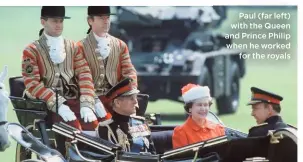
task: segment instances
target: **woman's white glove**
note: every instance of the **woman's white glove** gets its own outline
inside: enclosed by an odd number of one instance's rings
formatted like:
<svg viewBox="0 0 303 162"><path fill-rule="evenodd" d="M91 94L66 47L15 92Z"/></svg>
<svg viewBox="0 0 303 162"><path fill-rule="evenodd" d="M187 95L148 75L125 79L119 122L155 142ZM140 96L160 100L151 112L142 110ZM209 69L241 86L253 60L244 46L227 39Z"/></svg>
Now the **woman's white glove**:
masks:
<svg viewBox="0 0 303 162"><path fill-rule="evenodd" d="M69 107L69 106L62 104L58 109L58 114L62 117L65 122L76 120L76 116L75 116L74 112L71 111Z"/></svg>
<svg viewBox="0 0 303 162"><path fill-rule="evenodd" d="M81 107L80 113L81 117L82 118L83 118L85 123L90 122L97 120L96 116L91 108L87 107Z"/></svg>

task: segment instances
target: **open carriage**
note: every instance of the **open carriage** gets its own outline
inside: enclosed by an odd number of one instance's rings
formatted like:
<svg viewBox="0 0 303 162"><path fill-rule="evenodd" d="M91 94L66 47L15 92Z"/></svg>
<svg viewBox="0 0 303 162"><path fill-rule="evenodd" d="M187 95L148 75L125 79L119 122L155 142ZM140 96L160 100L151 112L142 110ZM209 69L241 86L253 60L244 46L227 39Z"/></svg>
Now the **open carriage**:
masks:
<svg viewBox="0 0 303 162"><path fill-rule="evenodd" d="M53 123L52 119L49 114L51 112L47 109L45 101L39 100L34 100L27 97L25 91L24 81L22 77L18 76L19 77L13 77L9 79L10 93L10 99L16 113L19 123L27 129L31 133L40 140L42 141L42 143L51 148L59 149L63 153L65 150L62 145L57 145L58 143L62 143L62 141L56 141L55 138L57 134L51 131ZM22 161L28 159L32 157L31 151L25 148L21 145L17 143L16 154L16 162ZM137 115L143 116L145 112L147 106L148 98L150 96L143 94L138 95L139 106L141 109L137 113ZM150 120L153 124L157 124L161 123L160 119L157 113L152 115L154 116L149 116Z"/></svg>
<svg viewBox="0 0 303 162"><path fill-rule="evenodd" d="M28 99L24 93L24 85L22 77L14 77L9 79L10 89L10 98L19 121L21 125L14 123L8 124L7 129L10 134L18 143L16 149L16 162L20 162L32 158L33 153L38 155L38 158L44 161L53 161L55 162L64 161L76 162L85 161L168 161L237 161L252 160L253 157L261 157L265 161L297 161L297 143L296 128L290 128L273 131L269 136L254 138L247 138L247 134L225 126L226 136L224 136L190 145L177 149L172 149L172 133L175 126L169 126L161 125L161 119L159 115L152 116L148 116L145 112L148 102L148 95L140 94L138 98L140 110L136 115L147 116L150 120L151 136L156 148L157 154L153 155L145 153L133 153L121 151L121 147L99 138L94 138L84 134L74 128L68 126L63 123L53 123L49 117L44 101ZM62 141L56 141L54 136L60 136L72 139L66 153L67 157L63 157L58 144ZM209 112L208 119L214 122L223 124L215 114ZM96 151L77 149L77 143L83 143L89 147Z"/></svg>

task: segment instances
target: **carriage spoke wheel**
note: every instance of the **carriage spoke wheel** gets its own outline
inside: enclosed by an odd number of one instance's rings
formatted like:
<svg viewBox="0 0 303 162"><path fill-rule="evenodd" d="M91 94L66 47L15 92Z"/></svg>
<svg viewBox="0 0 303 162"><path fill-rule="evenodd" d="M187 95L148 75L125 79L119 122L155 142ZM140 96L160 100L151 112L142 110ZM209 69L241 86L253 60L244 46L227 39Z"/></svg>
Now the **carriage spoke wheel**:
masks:
<svg viewBox="0 0 303 162"><path fill-rule="evenodd" d="M17 144L16 149L15 162L22 162L24 160L31 159L32 157L32 152L18 143ZM34 131L33 130L33 125L30 125L25 128L30 132Z"/></svg>
<svg viewBox="0 0 303 162"><path fill-rule="evenodd" d="M25 148L19 144L17 144L16 149L16 155L15 159L16 157L15 161L18 162L22 162L22 161L27 159L31 159L32 158L31 154L32 155L31 151Z"/></svg>

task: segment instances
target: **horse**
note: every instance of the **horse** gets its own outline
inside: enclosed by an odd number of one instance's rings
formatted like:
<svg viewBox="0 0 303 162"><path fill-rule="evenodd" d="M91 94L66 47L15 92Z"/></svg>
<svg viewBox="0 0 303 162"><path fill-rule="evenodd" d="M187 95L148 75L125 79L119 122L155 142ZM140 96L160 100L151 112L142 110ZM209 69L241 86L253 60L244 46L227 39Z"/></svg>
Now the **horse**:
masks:
<svg viewBox="0 0 303 162"><path fill-rule="evenodd" d="M7 130L6 132L7 114L9 101L10 101L8 92L7 91L5 88L4 82L8 72L8 67L6 66L4 66L4 68L0 75L0 151L2 152L6 150L10 145L10 141L9 140Z"/></svg>

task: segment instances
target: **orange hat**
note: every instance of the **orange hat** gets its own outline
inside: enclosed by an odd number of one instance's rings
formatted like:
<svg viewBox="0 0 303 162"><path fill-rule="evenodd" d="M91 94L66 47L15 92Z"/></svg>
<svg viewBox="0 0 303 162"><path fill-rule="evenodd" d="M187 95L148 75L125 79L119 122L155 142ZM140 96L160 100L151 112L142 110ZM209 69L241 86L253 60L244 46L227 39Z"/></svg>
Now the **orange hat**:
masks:
<svg viewBox="0 0 303 162"><path fill-rule="evenodd" d="M210 95L210 90L208 86L202 86L194 84L189 83L181 89L183 101L186 103L192 102L193 101L197 99L204 98L209 98L210 101L213 98Z"/></svg>
<svg viewBox="0 0 303 162"><path fill-rule="evenodd" d="M120 96L126 96L134 94L138 94L140 92L132 83L132 79L130 78L126 78L120 82L109 90L105 96L111 100L112 100Z"/></svg>

